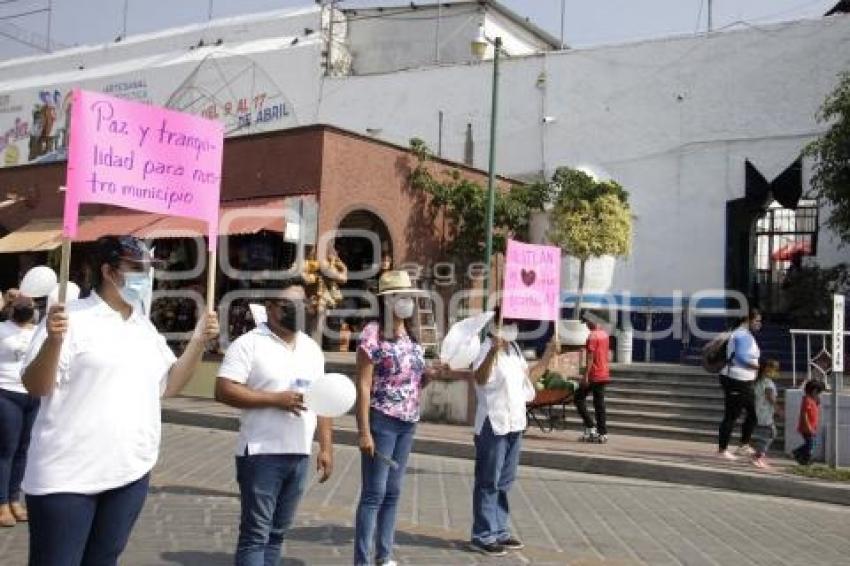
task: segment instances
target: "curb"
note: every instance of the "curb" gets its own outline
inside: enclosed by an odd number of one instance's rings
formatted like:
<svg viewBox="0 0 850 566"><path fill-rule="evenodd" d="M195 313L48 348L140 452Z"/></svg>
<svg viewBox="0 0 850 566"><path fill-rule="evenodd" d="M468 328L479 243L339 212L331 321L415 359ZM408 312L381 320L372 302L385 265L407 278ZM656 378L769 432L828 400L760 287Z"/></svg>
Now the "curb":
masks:
<svg viewBox="0 0 850 566"><path fill-rule="evenodd" d="M544 451L523 448L519 464L549 469L631 478L744 492L750 494L780 497L846 506L850 506L850 487L789 476L774 476L748 473L732 470L722 470L692 465L633 458ZM164 423L232 431L237 431L239 426L238 417L217 415L163 408L162 419ZM413 451L421 454L474 460L475 454L473 444L430 438L417 438L414 442ZM336 428L334 432L334 442L342 445L357 446L358 440L356 430Z"/></svg>

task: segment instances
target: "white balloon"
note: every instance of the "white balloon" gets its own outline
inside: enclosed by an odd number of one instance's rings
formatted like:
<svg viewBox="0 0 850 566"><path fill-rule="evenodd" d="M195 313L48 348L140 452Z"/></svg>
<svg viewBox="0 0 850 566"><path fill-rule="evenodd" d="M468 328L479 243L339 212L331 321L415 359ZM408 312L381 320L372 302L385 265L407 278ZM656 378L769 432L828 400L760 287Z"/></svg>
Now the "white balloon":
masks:
<svg viewBox="0 0 850 566"><path fill-rule="evenodd" d="M306 407L322 417L336 418L345 414L353 407L356 397L356 389L351 379L346 375L334 373L324 375L313 382L304 395L304 402Z"/></svg>
<svg viewBox="0 0 850 566"><path fill-rule="evenodd" d="M65 302L67 303L74 300L78 299L81 291L79 287L76 283L69 281L67 285ZM59 288L58 283L48 295L47 307L48 309L54 304L58 303Z"/></svg>
<svg viewBox="0 0 850 566"><path fill-rule="evenodd" d="M461 344L459 348L447 362L449 366L452 370L457 370L468 369L478 356L480 351L481 344L477 335L468 336L465 343Z"/></svg>
<svg viewBox="0 0 850 566"><path fill-rule="evenodd" d="M24 276L20 285L20 292L24 295L33 298L38 298L46 296L57 286L57 277L55 272L50 268L46 266L37 266L30 269Z"/></svg>
<svg viewBox="0 0 850 566"><path fill-rule="evenodd" d="M451 365L452 358L462 351L466 352L469 347L470 342L470 337L474 337L476 343L480 333L487 324L494 316L494 312L490 311L472 316L456 323L450 328L442 342L440 350L440 360L444 363Z"/></svg>

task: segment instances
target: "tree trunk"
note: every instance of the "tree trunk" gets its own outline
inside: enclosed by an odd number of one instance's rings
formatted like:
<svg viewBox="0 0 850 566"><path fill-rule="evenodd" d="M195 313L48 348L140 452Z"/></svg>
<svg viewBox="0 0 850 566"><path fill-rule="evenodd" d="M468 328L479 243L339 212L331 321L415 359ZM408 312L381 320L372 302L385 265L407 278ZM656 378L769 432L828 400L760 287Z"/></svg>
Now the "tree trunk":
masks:
<svg viewBox="0 0 850 566"><path fill-rule="evenodd" d="M581 316L581 306L584 293L584 286L586 259L580 259L580 266L578 288L578 294L575 307L574 312L573 320L580 320Z"/></svg>

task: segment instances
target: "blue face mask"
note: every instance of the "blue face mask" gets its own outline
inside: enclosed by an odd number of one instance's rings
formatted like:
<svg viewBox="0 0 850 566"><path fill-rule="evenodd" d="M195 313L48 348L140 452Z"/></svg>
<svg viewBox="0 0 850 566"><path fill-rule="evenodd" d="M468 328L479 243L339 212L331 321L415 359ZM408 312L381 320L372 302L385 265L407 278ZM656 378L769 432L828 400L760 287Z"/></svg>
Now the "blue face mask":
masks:
<svg viewBox="0 0 850 566"><path fill-rule="evenodd" d="M151 278L147 272L122 272L124 277L124 285L118 289L121 296L124 301L131 305L140 304L144 310L145 306L145 299L149 296L152 285Z"/></svg>

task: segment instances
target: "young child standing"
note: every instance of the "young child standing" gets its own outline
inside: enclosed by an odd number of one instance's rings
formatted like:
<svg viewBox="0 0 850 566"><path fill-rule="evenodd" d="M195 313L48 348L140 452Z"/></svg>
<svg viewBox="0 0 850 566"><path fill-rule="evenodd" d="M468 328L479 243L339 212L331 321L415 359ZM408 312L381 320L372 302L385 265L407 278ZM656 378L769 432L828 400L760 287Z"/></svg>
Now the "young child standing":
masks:
<svg viewBox="0 0 850 566"><path fill-rule="evenodd" d="M753 435L755 452L752 461L755 466L761 468L768 468L765 456L776 435L774 416L776 411L777 389L772 378L777 377L779 372L779 362L775 360L769 360L761 364L754 387L755 407L757 422Z"/></svg>
<svg viewBox="0 0 850 566"><path fill-rule="evenodd" d="M798 463L802 465L809 465L811 462L813 448L818 427L820 407L820 403L819 396L825 389L824 383L817 381L810 381L805 384L804 391L804 395L801 406L797 429L804 439L804 443L793 451L793 454Z"/></svg>

